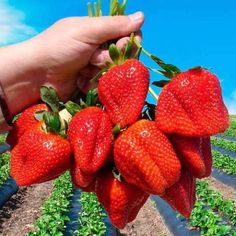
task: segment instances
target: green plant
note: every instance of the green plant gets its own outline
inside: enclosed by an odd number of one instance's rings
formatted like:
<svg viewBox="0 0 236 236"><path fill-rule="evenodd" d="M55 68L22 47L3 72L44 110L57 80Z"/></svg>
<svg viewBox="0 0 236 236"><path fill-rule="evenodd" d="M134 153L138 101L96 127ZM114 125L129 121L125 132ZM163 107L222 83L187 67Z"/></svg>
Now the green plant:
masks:
<svg viewBox="0 0 236 236"><path fill-rule="evenodd" d="M221 153L216 151L212 151L213 163L214 167L228 174L231 174L236 175L236 159L230 157L229 155L225 154L221 154Z"/></svg>
<svg viewBox="0 0 236 236"><path fill-rule="evenodd" d="M79 200L81 205L81 211L79 214L78 222L79 224L78 230L75 231L75 234L79 236L88 236L92 235L101 236L106 232L106 227L103 221L103 220L106 215L103 210L97 199L96 195L94 193L90 193L82 192Z"/></svg>
<svg viewBox="0 0 236 236"><path fill-rule="evenodd" d="M8 179L10 171L10 153L8 152L4 152L6 153L0 154L0 186Z"/></svg>
<svg viewBox="0 0 236 236"><path fill-rule="evenodd" d="M29 236L36 235L44 236L48 235L63 236L63 230L64 232L66 222L69 220L69 217L66 215L69 210L70 198L72 194L73 188L71 181L71 178L68 172L54 181L53 186L53 191L51 195L44 203L42 207L42 215L36 220L35 225L35 231L28 234Z"/></svg>
<svg viewBox="0 0 236 236"><path fill-rule="evenodd" d="M198 200L200 200L205 203L212 209L217 212L221 215L229 219L229 222L234 225L236 224L236 201L234 200L225 200L222 195L222 194L216 191L209 188L209 183L206 181L197 181L197 192Z"/></svg>
<svg viewBox="0 0 236 236"><path fill-rule="evenodd" d="M216 146L227 149L228 150L234 152L236 152L236 142L232 141L230 141L220 138L215 137L211 137L211 143Z"/></svg>

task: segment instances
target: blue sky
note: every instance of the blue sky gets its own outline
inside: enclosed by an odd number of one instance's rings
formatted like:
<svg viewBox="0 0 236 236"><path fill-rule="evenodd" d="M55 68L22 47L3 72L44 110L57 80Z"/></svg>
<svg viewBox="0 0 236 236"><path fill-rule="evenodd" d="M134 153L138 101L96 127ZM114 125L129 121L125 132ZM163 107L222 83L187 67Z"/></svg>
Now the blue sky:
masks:
<svg viewBox="0 0 236 236"><path fill-rule="evenodd" d="M230 112L236 114L236 80L234 71L236 58L236 1L234 0L171 0L129 0L126 13L130 13L140 10L144 12L145 16L145 23L142 28L143 36L143 45L149 51L154 53L167 62L174 64L184 70L194 66L201 65L209 69L219 76L222 86L224 99ZM68 16L87 15L86 0L69 0L65 1L53 0L30 1L28 0L0 0L0 46L2 46L24 40L42 31L59 19ZM108 10L109 0L103 0L104 9ZM150 64L150 61L143 57L144 62ZM159 78L155 75L152 75L152 79Z"/></svg>

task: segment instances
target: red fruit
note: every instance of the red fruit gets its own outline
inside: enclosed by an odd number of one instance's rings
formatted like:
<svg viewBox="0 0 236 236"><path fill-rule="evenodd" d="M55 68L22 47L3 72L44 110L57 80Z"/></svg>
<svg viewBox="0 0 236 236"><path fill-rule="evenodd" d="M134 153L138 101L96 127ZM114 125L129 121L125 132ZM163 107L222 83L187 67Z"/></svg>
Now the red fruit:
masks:
<svg viewBox="0 0 236 236"><path fill-rule="evenodd" d="M113 124L119 124L122 128L128 125L130 125L137 121L143 108L147 94L148 90L149 82L149 71L142 63L134 59L130 59L123 63L123 64L112 67L108 72L99 79L98 90L99 99L105 107L108 113Z"/></svg>
<svg viewBox="0 0 236 236"><path fill-rule="evenodd" d="M195 137L210 136L222 132L229 127L229 118L227 109L224 104L220 84L218 78L213 74L206 70L201 68L196 68L181 73L172 79L172 80L169 84L165 86L160 94L156 111L156 122L159 129L166 133L174 133L186 136Z"/></svg>
<svg viewBox="0 0 236 236"><path fill-rule="evenodd" d="M71 171L70 171L72 179L73 184L78 188L83 189L81 190L88 189L93 189L92 186L95 178L95 174L86 174L78 168L75 168L75 166L73 163L72 167Z"/></svg>
<svg viewBox="0 0 236 236"><path fill-rule="evenodd" d="M179 158L188 171L195 177L200 178L208 177L211 174L212 164L211 146L209 137L203 138L194 138L186 137L178 135L171 135L171 141Z"/></svg>
<svg viewBox="0 0 236 236"><path fill-rule="evenodd" d="M170 204L172 208L176 210L185 217L189 219L191 212L196 200L196 178L194 178L191 174L186 171L182 171L181 177L179 181L169 188L167 189L165 195L161 197Z"/></svg>
<svg viewBox="0 0 236 236"><path fill-rule="evenodd" d="M124 228L127 223L135 219L140 209L146 201L149 195L132 185L131 185L124 181L120 181L116 179L111 171L104 171L99 174L97 178L95 189L98 199L102 205L103 205L107 212L111 221L114 226L120 229Z"/></svg>
<svg viewBox="0 0 236 236"><path fill-rule="evenodd" d="M35 125L34 125L24 133L19 142L14 148L11 152L10 171L11 176L14 178L19 186L27 186L32 184L44 182L53 179L57 177L70 168L71 162L71 150L69 142L65 139L58 135L51 133L46 133L42 128L43 122L39 122Z"/></svg>
<svg viewBox="0 0 236 236"><path fill-rule="evenodd" d="M168 138L160 131L159 131L154 122L147 120L140 120L131 126L121 134L115 142L114 149L114 160L119 171L128 183L132 184L151 194L163 194L166 188L167 188L174 184L179 179L180 175L181 166L179 161Z"/></svg>
<svg viewBox="0 0 236 236"><path fill-rule="evenodd" d="M110 151L113 139L112 130L112 125L107 114L101 109L97 107L89 107L77 113L72 119L69 125L68 130L68 136L74 153L75 159L75 169L79 168L83 172L90 175L95 173L107 163L110 159Z"/></svg>
<svg viewBox="0 0 236 236"><path fill-rule="evenodd" d="M12 148L17 144L20 138L24 133L27 129L28 129L33 125L37 123L38 123L38 121L35 117L34 115L36 112L43 111L47 111L48 109L46 105L47 104L37 104L25 110L14 123L12 128L9 133L6 141L11 147Z"/></svg>

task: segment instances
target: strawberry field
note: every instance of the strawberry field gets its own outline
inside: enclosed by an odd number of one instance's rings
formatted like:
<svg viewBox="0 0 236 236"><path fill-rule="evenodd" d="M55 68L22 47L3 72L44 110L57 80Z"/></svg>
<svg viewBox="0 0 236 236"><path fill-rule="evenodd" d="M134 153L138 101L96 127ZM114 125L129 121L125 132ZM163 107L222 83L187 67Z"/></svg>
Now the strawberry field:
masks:
<svg viewBox="0 0 236 236"><path fill-rule="evenodd" d="M166 236L198 235L213 236L236 236L236 203L235 199L236 177L236 116L229 114L224 102L219 78L209 70L199 65L184 71L172 64L167 63L145 49L133 31L126 39L126 43L119 49L120 38L105 42L97 49L106 51L109 60L105 60L103 65L97 66L96 74L89 78L87 91L78 90L71 100L63 102L55 88L40 86L40 102L25 109L19 116L15 117L10 132L0 135L0 235L57 236L61 235L76 236L114 235L141 236L155 235ZM128 1L110 0L109 16L123 15ZM101 0L93 5L88 3L88 17L99 17L103 16ZM154 67L142 62L144 56Z"/></svg>
<svg viewBox="0 0 236 236"><path fill-rule="evenodd" d="M14 182L9 182L12 188L12 192L8 193L6 182L9 181L9 161L10 155L4 142L6 135L1 135L1 150L2 150L0 166L0 197L1 206L0 215L0 234L9 236L17 233L23 235L163 235L182 235L186 234L193 235L236 235L236 205L235 201L236 167L235 157L230 154L234 153L233 148L236 143L235 141L227 142L227 137L236 137L233 133L236 129L236 121L235 116L231 116L231 124L229 129L223 134L213 138L212 146L213 148L213 176L197 181L197 201L189 219L187 220L177 213L161 199L155 196L151 196L139 213L135 221L129 224L122 230L115 229L110 222L105 212L94 194L82 192L78 189L74 189L71 183L70 176L66 173L57 179L53 181L45 183L44 186L37 185L25 188L14 189ZM225 175L224 183L219 177L215 172ZM222 147L218 151L217 147ZM4 200L4 194L7 195Z"/></svg>

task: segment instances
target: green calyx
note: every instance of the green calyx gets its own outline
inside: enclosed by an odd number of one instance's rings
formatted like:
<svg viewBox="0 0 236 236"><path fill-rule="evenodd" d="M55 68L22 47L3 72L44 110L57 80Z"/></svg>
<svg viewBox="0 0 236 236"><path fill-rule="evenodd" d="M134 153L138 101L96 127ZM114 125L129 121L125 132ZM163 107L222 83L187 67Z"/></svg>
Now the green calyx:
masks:
<svg viewBox="0 0 236 236"><path fill-rule="evenodd" d="M120 4L119 0L110 0L110 4L109 15L111 16L120 15L124 15L125 10L127 3L128 0L123 0L122 4L121 2ZM98 17L103 15L102 10L102 2L101 0L97 0L99 1L93 3L93 4L90 2L89 1L87 5L88 9L88 13L89 17Z"/></svg>

